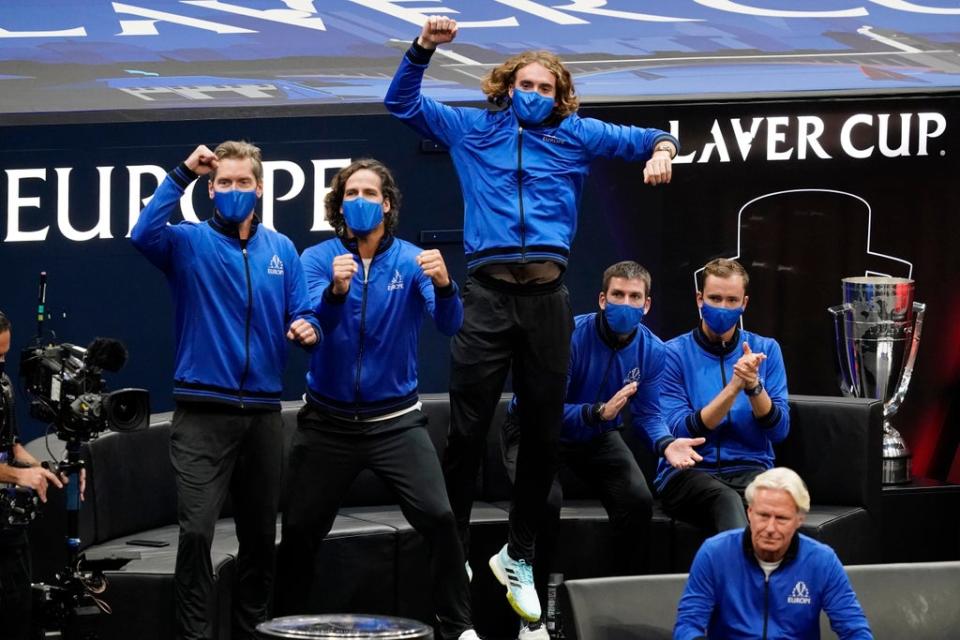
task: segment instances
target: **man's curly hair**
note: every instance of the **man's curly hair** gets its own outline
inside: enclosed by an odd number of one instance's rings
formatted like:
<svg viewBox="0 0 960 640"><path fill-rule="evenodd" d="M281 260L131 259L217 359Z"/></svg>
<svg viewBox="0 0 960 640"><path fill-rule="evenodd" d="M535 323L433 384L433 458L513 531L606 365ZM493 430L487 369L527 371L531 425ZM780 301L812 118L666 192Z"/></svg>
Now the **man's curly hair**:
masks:
<svg viewBox="0 0 960 640"><path fill-rule="evenodd" d="M576 95L571 75L558 56L548 51L539 50L537 51L525 51L511 57L491 71L482 79L481 88L489 101L499 106L504 104L509 94L509 89L514 86L517 70L535 62L541 64L556 77L556 98L557 104L554 108L554 113L561 117L565 117L577 111L579 104L579 99Z"/></svg>
<svg viewBox="0 0 960 640"><path fill-rule="evenodd" d="M344 197L346 181L357 171L366 169L373 172L381 178L381 190L384 200L390 201L390 212L384 212L385 233L391 234L397 225L401 201L401 193L389 169L383 163L371 158L363 158L355 161L338 172L331 181L330 190L325 197L325 218L339 237L347 237L347 227L341 209Z"/></svg>

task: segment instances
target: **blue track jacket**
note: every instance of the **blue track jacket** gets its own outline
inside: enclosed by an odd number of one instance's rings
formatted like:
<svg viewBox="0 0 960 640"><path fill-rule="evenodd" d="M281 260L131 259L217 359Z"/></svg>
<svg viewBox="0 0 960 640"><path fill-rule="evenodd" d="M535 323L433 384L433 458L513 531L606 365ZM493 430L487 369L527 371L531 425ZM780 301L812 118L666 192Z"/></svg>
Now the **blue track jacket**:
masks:
<svg viewBox="0 0 960 640"><path fill-rule="evenodd" d="M166 224L185 189L197 176L182 164L161 183L130 233L133 245L167 276L175 307L175 368L174 395L177 400L221 402L240 407L279 408L288 350L286 333L292 320L307 319L322 334L311 309L306 283L296 248L287 237L255 222L244 249L235 228L216 217L199 224L186 222L174 225Z"/></svg>
<svg viewBox="0 0 960 640"><path fill-rule="evenodd" d="M747 331L738 331L727 345L711 344L701 330L697 328L668 341L665 372L661 395L661 405L667 426L675 437L706 437L706 442L695 450L704 458L693 469L710 473L731 472L753 469L768 469L773 466L774 458L772 444L782 441L789 433L789 412L786 374L780 348L776 341ZM723 422L714 430L707 429L700 418L700 410L718 394L733 376L733 366L743 354L742 342L747 342L753 352L762 352L768 357L760 364L759 377L773 403L772 412L760 419L755 417L748 397L741 392ZM661 458L655 485L661 491L676 470Z"/></svg>
<svg viewBox="0 0 960 640"><path fill-rule="evenodd" d="M873 637L860 605L838 558L830 547L797 532L779 567L772 572L767 580L755 557L748 529L724 531L704 542L696 555L680 602L674 632L674 640L691 640L700 638L794 640L814 640L820 638L820 612L825 610L833 630L841 640L867 640Z"/></svg>
<svg viewBox="0 0 960 640"><path fill-rule="evenodd" d="M660 391L666 352L663 342L644 325L639 325L631 341L623 346L617 344L615 336L606 325L602 312L576 316L571 341L571 350L561 440L568 443L586 443L605 432L621 428L622 420L620 414L612 420L595 422L593 415L594 404L605 402L629 382L638 382L637 392L630 400L632 426L653 451L660 455L675 438L671 435L662 418L660 406ZM515 415L517 411L517 399L514 395L509 412Z"/></svg>
<svg viewBox="0 0 960 640"><path fill-rule="evenodd" d="M463 306L455 283L435 294L433 282L414 260L422 250L409 242L385 235L366 273L354 241L334 238L307 249L302 258L311 297L325 335L324 342L314 350L307 376L307 400L330 415L353 420L368 419L408 408L418 401L417 355L420 329L425 312L431 314L439 330L448 337L454 335L462 326ZM359 267L347 294L337 297L332 291L332 266L335 256L352 252Z"/></svg>
<svg viewBox="0 0 960 640"><path fill-rule="evenodd" d="M451 153L460 180L464 201L464 244L469 272L488 263L516 263L530 261L553 261L565 267L577 225L577 209L591 160L602 157L638 161L648 160L657 141L667 139L680 148L674 136L657 129L615 125L573 114L528 130L520 125L511 107L496 112L484 109L447 106L421 94L421 83L432 53L414 44L404 56L385 97L386 108L421 134L443 143Z"/></svg>

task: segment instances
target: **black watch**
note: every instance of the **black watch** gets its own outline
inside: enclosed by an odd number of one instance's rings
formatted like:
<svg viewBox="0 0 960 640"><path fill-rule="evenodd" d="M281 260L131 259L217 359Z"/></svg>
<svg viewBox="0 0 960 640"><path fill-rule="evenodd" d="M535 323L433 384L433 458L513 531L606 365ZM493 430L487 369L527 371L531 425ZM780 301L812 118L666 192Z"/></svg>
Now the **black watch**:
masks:
<svg viewBox="0 0 960 640"><path fill-rule="evenodd" d="M603 421L602 415L605 408L605 402L598 402L593 405L592 410L592 418L595 424L597 424Z"/></svg>
<svg viewBox="0 0 960 640"><path fill-rule="evenodd" d="M751 389L745 389L745 393L750 397L757 397L763 392L764 388L762 382L758 379L757 385Z"/></svg>

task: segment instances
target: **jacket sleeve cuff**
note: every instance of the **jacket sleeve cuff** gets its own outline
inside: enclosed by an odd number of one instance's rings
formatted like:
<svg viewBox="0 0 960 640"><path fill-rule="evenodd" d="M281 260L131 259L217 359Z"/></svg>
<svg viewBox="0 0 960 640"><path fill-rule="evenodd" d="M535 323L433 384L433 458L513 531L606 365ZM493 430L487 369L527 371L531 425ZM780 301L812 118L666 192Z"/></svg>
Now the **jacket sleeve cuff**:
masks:
<svg viewBox="0 0 960 640"><path fill-rule="evenodd" d="M428 49L418 44L418 37L416 37L413 42L411 47L407 50L406 55L410 62L421 65L428 65L435 50L436 49Z"/></svg>
<svg viewBox="0 0 960 640"><path fill-rule="evenodd" d="M655 448L659 457L664 457L666 448L676 440L676 438L669 436L665 436L659 440L656 444Z"/></svg>
<svg viewBox="0 0 960 640"><path fill-rule="evenodd" d="M167 175L184 191L198 176L195 172L188 168L185 163L182 163Z"/></svg>
<svg viewBox="0 0 960 640"><path fill-rule="evenodd" d="M703 420L701 415L701 411L699 410L687 416L686 421L687 430L691 437L700 437L705 435L709 430Z"/></svg>
<svg viewBox="0 0 960 640"><path fill-rule="evenodd" d="M585 404L581 405L581 416L584 424L592 426L596 426L600 423L596 418L599 412L600 403L594 404Z"/></svg>
<svg viewBox="0 0 960 640"><path fill-rule="evenodd" d="M345 303L347 297L347 293L341 294L333 293L332 282L324 291L322 295L324 302L332 304L341 304Z"/></svg>
<svg viewBox="0 0 960 640"><path fill-rule="evenodd" d="M452 297L456 294L458 289L455 280L451 279L447 286L443 287L435 287L435 293L438 298L448 298Z"/></svg>
<svg viewBox="0 0 960 640"><path fill-rule="evenodd" d="M771 409L766 415L755 419L761 428L768 429L772 428L777 425L780 421L782 413L780 409L776 404L772 404Z"/></svg>

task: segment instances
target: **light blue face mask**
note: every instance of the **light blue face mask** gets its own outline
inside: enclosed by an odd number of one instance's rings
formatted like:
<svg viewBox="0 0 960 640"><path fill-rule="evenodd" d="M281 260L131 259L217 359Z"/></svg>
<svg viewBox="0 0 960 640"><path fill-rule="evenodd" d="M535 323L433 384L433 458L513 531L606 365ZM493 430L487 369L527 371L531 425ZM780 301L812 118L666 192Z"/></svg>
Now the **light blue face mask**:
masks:
<svg viewBox="0 0 960 640"><path fill-rule="evenodd" d="M214 191L214 203L217 210L222 217L229 222L236 224L243 222L251 213L256 205L257 197L256 190L243 191L241 190L222 191Z"/></svg>
<svg viewBox="0 0 960 640"><path fill-rule="evenodd" d="M515 88L513 93L512 104L517 117L522 123L530 125L536 125L541 123L549 117L554 107L554 99L549 97L544 96L535 91L525 91Z"/></svg>
<svg viewBox="0 0 960 640"><path fill-rule="evenodd" d="M617 304L613 303L608 300L605 306L604 313L606 321L611 330L618 334L623 335L631 333L642 321L644 314L644 307L635 307L628 304Z"/></svg>
<svg viewBox="0 0 960 640"><path fill-rule="evenodd" d="M383 203L371 201L358 197L351 200L343 200L342 205L342 211L347 226L355 235L365 236L375 229L383 219Z"/></svg>
<svg viewBox="0 0 960 640"><path fill-rule="evenodd" d="M737 307L732 309L712 306L704 302L701 308L701 314L708 327L717 335L721 335L725 333L736 325L744 311L743 307Z"/></svg>

